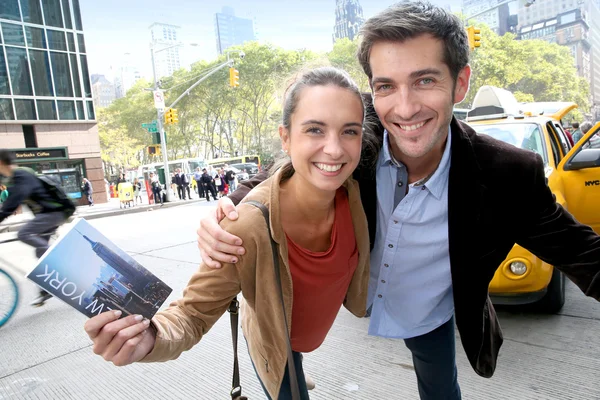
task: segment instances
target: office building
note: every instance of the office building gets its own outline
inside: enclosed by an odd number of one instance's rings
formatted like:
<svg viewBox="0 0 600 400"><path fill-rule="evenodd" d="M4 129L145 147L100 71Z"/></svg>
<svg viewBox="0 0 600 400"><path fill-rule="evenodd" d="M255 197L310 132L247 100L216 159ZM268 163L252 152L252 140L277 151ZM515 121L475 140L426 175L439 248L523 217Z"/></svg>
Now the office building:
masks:
<svg viewBox="0 0 600 400"><path fill-rule="evenodd" d="M495 7L502 0L463 0L463 4L462 11L465 17L475 16L474 21L485 24L500 35L504 35L505 33L510 31L509 26L509 5L505 4ZM469 23L474 24L473 20ZM490 11L483 12L483 11L488 10Z"/></svg>
<svg viewBox="0 0 600 400"><path fill-rule="evenodd" d="M520 39L538 38L569 47L570 51L574 58L579 75L586 78L590 84L590 89L592 109L592 118L596 120L600 119L600 9L598 0L545 0L536 2L529 7L521 7L518 12L519 20L519 35Z"/></svg>
<svg viewBox="0 0 600 400"><path fill-rule="evenodd" d="M174 25L159 23L154 23L149 27L151 36L151 44L157 50L179 43L179 35L180 27ZM173 47L166 50L155 52L155 58L156 74L157 78L167 77L172 75L177 70L181 68L179 49L179 47Z"/></svg>
<svg viewBox="0 0 600 400"><path fill-rule="evenodd" d="M141 74L138 68L134 65L134 61L130 53L125 53L122 61L122 65L118 69L115 75L115 95L117 99L120 98L125 97L130 88L139 80L141 79Z"/></svg>
<svg viewBox="0 0 600 400"><path fill-rule="evenodd" d="M215 13L215 33L218 54L222 54L227 48L238 45L242 45L244 42L256 40L253 21L250 19L241 18L235 16L234 11L231 7L223 7L221 13Z"/></svg>
<svg viewBox="0 0 600 400"><path fill-rule="evenodd" d="M92 86L93 102L96 108L96 109L110 106L115 99L115 86L103 75L93 74L91 77Z"/></svg>
<svg viewBox="0 0 600 400"><path fill-rule="evenodd" d="M362 8L357 0L336 0L336 19L334 28L333 39L334 43L337 39L346 38L353 40L358 35L360 28L364 22L363 12Z"/></svg>
<svg viewBox="0 0 600 400"><path fill-rule="evenodd" d="M39 173L52 175L59 179L69 195L83 204L87 201L81 192L81 183L84 176L92 182L96 202L106 202L99 139L91 87L79 0L44 1L40 2L21 0L2 0L0 10L0 148L9 149L14 155L19 165L31 167Z"/></svg>

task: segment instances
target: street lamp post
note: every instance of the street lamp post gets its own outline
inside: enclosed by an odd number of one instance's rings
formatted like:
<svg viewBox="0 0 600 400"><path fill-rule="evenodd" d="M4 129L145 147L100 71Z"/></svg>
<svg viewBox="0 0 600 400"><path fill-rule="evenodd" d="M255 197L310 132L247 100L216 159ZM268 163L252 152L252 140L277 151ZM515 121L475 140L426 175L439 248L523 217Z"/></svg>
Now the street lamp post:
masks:
<svg viewBox="0 0 600 400"><path fill-rule="evenodd" d="M168 181L169 172L168 163L168 158L166 144L166 136L163 127L163 115L164 109L157 108L157 127L159 132L161 144L161 149L163 161L164 174L166 194L166 198L167 202L173 201L173 195L170 183ZM153 78L154 82L153 87L154 91L159 90L158 81L156 72L155 57L155 50L153 45L151 45L151 56L153 72ZM176 46L171 46L167 48L175 47ZM158 51L165 50L162 49Z"/></svg>

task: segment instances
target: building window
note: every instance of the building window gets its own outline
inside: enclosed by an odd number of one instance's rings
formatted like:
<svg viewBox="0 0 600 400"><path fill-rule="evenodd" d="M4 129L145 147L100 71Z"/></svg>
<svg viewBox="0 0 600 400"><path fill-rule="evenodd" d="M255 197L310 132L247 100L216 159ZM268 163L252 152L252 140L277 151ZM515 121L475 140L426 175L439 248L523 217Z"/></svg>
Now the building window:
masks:
<svg viewBox="0 0 600 400"><path fill-rule="evenodd" d="M73 92L69 66L68 55L64 53L50 52L50 56L52 65L52 73L53 73L56 95L60 97L73 97Z"/></svg>
<svg viewBox="0 0 600 400"><path fill-rule="evenodd" d="M84 38L82 34L77 34L77 35L79 50L80 53L86 53L86 50L84 42Z"/></svg>
<svg viewBox="0 0 600 400"><path fill-rule="evenodd" d="M60 28L64 27L62 19L60 4L60 0L43 0L42 2L44 15L45 19L45 24L49 26L60 27Z"/></svg>
<svg viewBox="0 0 600 400"><path fill-rule="evenodd" d="M8 62L8 68L11 79L12 89L14 95L24 95L29 96L33 95L32 87L29 74L29 66L27 60L27 54L25 49L7 47L6 51Z"/></svg>
<svg viewBox="0 0 600 400"><path fill-rule="evenodd" d="M73 101L67 101L59 100L57 101L58 107L58 111L60 120L76 120L75 109L75 105Z"/></svg>
<svg viewBox="0 0 600 400"><path fill-rule="evenodd" d="M84 108L83 101L76 101L76 102L78 117L79 120L85 120Z"/></svg>
<svg viewBox="0 0 600 400"><path fill-rule="evenodd" d="M24 125L22 126L24 139L26 148L36 148L38 147L37 142L37 140L33 125Z"/></svg>
<svg viewBox="0 0 600 400"><path fill-rule="evenodd" d="M89 80L89 74L88 70L87 59L85 55L81 55L80 57L81 63L81 68L83 77L84 87L84 93L85 97L89 97L90 98L92 97L91 86Z"/></svg>
<svg viewBox="0 0 600 400"><path fill-rule="evenodd" d="M58 50L67 51L67 43L65 37L65 31L59 31L55 30L47 29L48 43L50 49L54 50Z"/></svg>
<svg viewBox="0 0 600 400"><path fill-rule="evenodd" d="M25 42L24 37L22 25L11 24L7 23L2 23L2 33L4 37L4 43L7 44L22 46L25 46Z"/></svg>
<svg viewBox="0 0 600 400"><path fill-rule="evenodd" d="M2 98L0 98L0 120L14 120L14 115L12 105L12 103L10 99Z"/></svg>
<svg viewBox="0 0 600 400"><path fill-rule="evenodd" d="M36 120L35 105L33 100L23 99L16 99L14 100L17 118L19 120Z"/></svg>
<svg viewBox="0 0 600 400"><path fill-rule="evenodd" d="M42 15L40 4L39 0L20 0L23 17L23 21L36 24L43 24Z"/></svg>
<svg viewBox="0 0 600 400"><path fill-rule="evenodd" d="M75 54L70 54L71 66L71 68L73 80L75 92L75 97L81 97L82 95L81 90L80 77L78 68L77 57Z"/></svg>
<svg viewBox="0 0 600 400"><path fill-rule="evenodd" d="M88 118L89 120L93 120L95 119L95 115L94 110L93 103L92 101L88 101L86 102L87 104Z"/></svg>
<svg viewBox="0 0 600 400"><path fill-rule="evenodd" d="M70 32L67 32L67 36L68 50L72 52L76 52L75 42L74 38L74 34Z"/></svg>
<svg viewBox="0 0 600 400"><path fill-rule="evenodd" d="M13 20L20 21L21 19L19 11L18 0L0 0L0 18Z"/></svg>
<svg viewBox="0 0 600 400"><path fill-rule="evenodd" d="M0 94L8 95L10 94L8 78L8 72L6 66L4 54L4 47L0 46Z"/></svg>
<svg viewBox="0 0 600 400"><path fill-rule="evenodd" d="M81 16L79 2L79 0L72 0L73 7L73 11L75 22L75 26L77 30L83 30Z"/></svg>
<svg viewBox="0 0 600 400"><path fill-rule="evenodd" d="M36 100L38 112L39 120L57 120L56 111L56 106L54 100Z"/></svg>
<svg viewBox="0 0 600 400"><path fill-rule="evenodd" d="M47 48L46 44L46 40L43 29L33 27L25 26L25 34L28 46L31 47L45 49Z"/></svg>
<svg viewBox="0 0 600 400"><path fill-rule="evenodd" d="M62 7L64 18L65 23L65 27L68 29L72 29L73 28L72 23L69 5L69 0L62 0Z"/></svg>
<svg viewBox="0 0 600 400"><path fill-rule="evenodd" d="M54 94L51 79L50 64L49 66L48 54L46 51L34 50L29 50L29 53L35 93L38 96L53 96Z"/></svg>

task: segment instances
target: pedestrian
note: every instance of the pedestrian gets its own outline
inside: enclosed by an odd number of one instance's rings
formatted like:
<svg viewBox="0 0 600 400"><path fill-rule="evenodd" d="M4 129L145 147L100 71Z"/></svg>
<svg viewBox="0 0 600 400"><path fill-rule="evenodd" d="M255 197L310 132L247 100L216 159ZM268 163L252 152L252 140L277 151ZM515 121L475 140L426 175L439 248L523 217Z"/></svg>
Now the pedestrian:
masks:
<svg viewBox="0 0 600 400"><path fill-rule="evenodd" d="M203 186L205 195L207 201L210 201L209 196L209 194L213 196L213 200L217 200L216 194L213 183L213 179L206 168L203 168L203 173L201 177L201 182Z"/></svg>
<svg viewBox="0 0 600 400"><path fill-rule="evenodd" d="M138 198L141 205L143 203L141 193L142 185L138 178L134 178L133 186L135 203L138 204Z"/></svg>
<svg viewBox="0 0 600 400"><path fill-rule="evenodd" d="M453 106L466 98L470 77L468 38L461 20L441 7L418 1L400 3L367 20L362 27L358 59L369 80L373 99L369 115L380 120L376 133L381 143L375 168L360 166L355 173L367 217L372 248L368 307L372 310L368 334L403 340L411 352L421 399L461 399L455 352L455 322L467 357L476 373L485 378L493 375L503 340L500 325L488 294L488 287L499 265L516 242L566 275L588 296L600 300L600 237L588 227L580 224L557 202L546 182L543 161L538 154L517 148L476 132L452 116ZM204 263L215 268L245 252L237 243L251 244L223 231L217 221L223 218L242 218L233 206L253 187L266 178L265 172L240 185L237 192L219 201L216 212L202 219L198 233L198 243ZM519 193L519 202L512 201L513 193Z"/></svg>
<svg viewBox="0 0 600 400"><path fill-rule="evenodd" d="M226 181L225 173L222 167L218 171L218 175L215 179L215 185L217 189L218 193L218 197L220 198L224 196Z"/></svg>
<svg viewBox="0 0 600 400"><path fill-rule="evenodd" d="M9 195L9 193L6 186L4 185L0 185L0 204L4 203L7 199Z"/></svg>
<svg viewBox="0 0 600 400"><path fill-rule="evenodd" d="M573 128L572 137L575 145L583 136L583 135L582 131L578 122L573 122L572 126Z"/></svg>
<svg viewBox="0 0 600 400"><path fill-rule="evenodd" d="M91 183L88 179L84 177L83 180L82 191L83 193L87 198L88 203L90 207L94 205L93 198L93 189Z"/></svg>
<svg viewBox="0 0 600 400"><path fill-rule="evenodd" d="M163 201L161 193L162 189L158 176L158 175L153 172L149 173L151 187L155 204L159 203L159 201L162 206L163 205Z"/></svg>
<svg viewBox="0 0 600 400"><path fill-rule="evenodd" d="M94 342L94 352L119 366L138 361L150 362L174 359L197 343L225 311L240 291L247 300L243 305L242 326L254 367L268 397L274 399L291 399L290 380L287 364L287 325L291 324L291 340L293 362L302 399L309 399L302 369L302 353L312 351L321 345L333 323L342 303L355 315L361 317L365 314L369 247L366 218L362 209L356 183L351 176L360 159L363 133L363 102L358 88L347 74L332 67L315 69L304 74L287 91L283 108L283 122L279 129L283 149L290 157L283 160L275 173L248 197L268 206L278 259L290 267L282 270L283 295L285 306L291 313L286 320L282 309L275 274L270 231L261 211L249 204L241 205L241 216L238 221L224 224L225 229L253 243L239 268L225 268L215 272L202 263L185 290L184 298L157 314L152 320L152 329L148 329L149 321L136 321L133 315L118 321L115 312L105 312L85 322L85 330ZM313 121L305 126L303 121Z"/></svg>
<svg viewBox="0 0 600 400"><path fill-rule="evenodd" d="M225 164L224 169L226 173L226 181L229 186L229 191L232 192L236 190L237 188L236 175L232 168L227 164Z"/></svg>
<svg viewBox="0 0 600 400"><path fill-rule="evenodd" d="M204 189L201 181L202 175L202 173L200 167L196 167L196 169L193 177L196 183L197 192L199 196L199 200L200 199L204 197Z"/></svg>
<svg viewBox="0 0 600 400"><path fill-rule="evenodd" d="M48 250L50 237L75 211L76 207L60 187L58 182L53 181L50 177L40 177L30 168L19 167L15 165L13 155L7 150L0 150L0 175L7 178L9 195L0 208L0 223L9 216L22 204L26 204L35 216L19 229L17 236L19 240L35 248L35 254L38 259ZM53 296L41 288L38 297L30 304L34 306L41 306Z"/></svg>

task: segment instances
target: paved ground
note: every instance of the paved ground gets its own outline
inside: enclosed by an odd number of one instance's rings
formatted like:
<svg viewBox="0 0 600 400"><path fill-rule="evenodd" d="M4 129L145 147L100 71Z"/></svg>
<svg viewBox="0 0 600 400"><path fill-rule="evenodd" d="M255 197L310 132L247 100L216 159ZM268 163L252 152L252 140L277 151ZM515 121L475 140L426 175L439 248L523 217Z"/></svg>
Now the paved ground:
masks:
<svg viewBox="0 0 600 400"><path fill-rule="evenodd" d="M142 364L118 368L94 355L82 327L86 317L55 299L37 310L26 305L36 292L34 287L21 278L23 298L16 317L0 330L0 399L227 399L231 377L231 342L228 317L222 318L199 345L175 361L157 364ZM457 349L460 381L464 399L521 400L555 399L560 400L600 399L600 304L582 295L573 285L569 283L567 304L559 315L528 314L505 310L499 312L505 338L496 375L491 379L480 378L471 369L460 344ZM342 309L330 334L322 347L305 357L305 369L316 379L317 387L310 395L314 399L417 399L415 378L409 353L402 342L366 336L369 319L357 319ZM91 220L92 224L174 288L172 299L176 299L200 260L195 243L195 231L198 220L212 205L203 201L178 207ZM14 265L10 270L21 275L33 265L32 250L22 243L0 245L0 257ZM264 398L250 364L245 345L241 340L240 345L242 385L251 400Z"/></svg>

